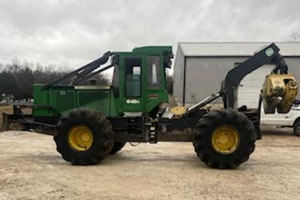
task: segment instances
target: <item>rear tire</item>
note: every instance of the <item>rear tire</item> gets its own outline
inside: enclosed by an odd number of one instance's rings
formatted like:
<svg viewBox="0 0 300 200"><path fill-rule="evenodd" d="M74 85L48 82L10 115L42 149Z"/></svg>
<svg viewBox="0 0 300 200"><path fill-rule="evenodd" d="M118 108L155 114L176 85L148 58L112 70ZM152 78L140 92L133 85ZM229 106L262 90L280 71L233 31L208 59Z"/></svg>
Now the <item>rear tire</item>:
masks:
<svg viewBox="0 0 300 200"><path fill-rule="evenodd" d="M255 129L252 122L248 119L246 115L240 112L236 112L230 109L219 111L212 111L199 120L195 134L195 138L193 143L195 151L198 157L209 166L213 168L225 169L230 168L234 168L238 167L241 163L246 162L249 158L250 154L254 151L255 147L255 143L257 136Z"/></svg>
<svg viewBox="0 0 300 200"><path fill-rule="evenodd" d="M294 128L294 133L295 135L300 137L300 119L299 119L294 123L293 130Z"/></svg>
<svg viewBox="0 0 300 200"><path fill-rule="evenodd" d="M126 142L115 142L111 151L110 150L110 155L113 155L120 151L124 146L125 146Z"/></svg>
<svg viewBox="0 0 300 200"><path fill-rule="evenodd" d="M96 164L107 157L112 149L113 143L114 134L110 123L105 117L105 116L98 112L86 109L76 109L69 112L66 116L62 116L59 121L57 127L57 135L54 136L54 140L57 146L57 151L62 155L63 159L70 162L74 165L91 165Z"/></svg>

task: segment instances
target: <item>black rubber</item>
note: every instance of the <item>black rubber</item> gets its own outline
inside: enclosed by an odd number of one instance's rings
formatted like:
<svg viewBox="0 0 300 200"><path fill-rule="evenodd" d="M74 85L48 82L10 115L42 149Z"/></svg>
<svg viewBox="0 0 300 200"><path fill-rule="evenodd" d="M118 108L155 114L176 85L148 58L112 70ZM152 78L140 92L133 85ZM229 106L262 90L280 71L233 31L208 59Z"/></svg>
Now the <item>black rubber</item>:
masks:
<svg viewBox="0 0 300 200"><path fill-rule="evenodd" d="M294 133L295 135L300 137L300 119L297 119L299 120L295 120L297 121L295 122L293 127L294 131Z"/></svg>
<svg viewBox="0 0 300 200"><path fill-rule="evenodd" d="M113 155L120 151L124 146L125 146L126 142L115 142L111 151L110 152L111 155Z"/></svg>
<svg viewBox="0 0 300 200"><path fill-rule="evenodd" d="M98 112L86 109L76 109L69 112L66 116L62 116L59 121L57 127L57 135L54 136L54 140L57 146L57 151L62 155L63 159L70 162L74 165L91 165L96 164L108 156L113 146L114 135L111 124L105 117L105 116ZM92 130L93 134L93 142L91 147L86 151L78 151L74 149L69 145L68 138L68 133L70 129L74 126L79 124L88 126Z"/></svg>
<svg viewBox="0 0 300 200"><path fill-rule="evenodd" d="M195 151L198 157L209 166L213 168L226 169L232 169L238 167L241 163L246 162L249 158L250 154L255 150L255 142L257 137L254 125L247 117L246 115L240 112L236 112L230 109L218 111L212 111L199 120L195 130L195 138L193 143ZM238 132L240 140L239 146L233 153L225 155L218 152L213 148L212 143L212 135L215 129L223 125L228 125L234 127Z"/></svg>
<svg viewBox="0 0 300 200"><path fill-rule="evenodd" d="M257 134L257 140L262 138L260 128L260 115L259 111L260 109L256 110L249 110L243 111L243 112L253 124L255 128L255 130Z"/></svg>

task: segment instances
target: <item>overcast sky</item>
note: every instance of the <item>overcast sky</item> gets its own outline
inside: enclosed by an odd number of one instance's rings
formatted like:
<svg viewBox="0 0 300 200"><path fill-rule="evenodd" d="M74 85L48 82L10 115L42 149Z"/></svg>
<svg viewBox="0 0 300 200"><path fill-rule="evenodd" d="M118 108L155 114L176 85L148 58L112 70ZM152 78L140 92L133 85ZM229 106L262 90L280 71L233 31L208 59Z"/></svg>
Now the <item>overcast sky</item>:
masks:
<svg viewBox="0 0 300 200"><path fill-rule="evenodd" d="M44 65L53 64L70 68L76 68L97 58L107 51L131 50L133 47L147 45L172 45L176 49L178 42L189 41L290 41L294 32L300 32L300 14L299 10L300 0L251 0L245 1L237 0L114 0L10 0L0 0L0 63L10 63L14 57L22 61L37 63Z"/></svg>

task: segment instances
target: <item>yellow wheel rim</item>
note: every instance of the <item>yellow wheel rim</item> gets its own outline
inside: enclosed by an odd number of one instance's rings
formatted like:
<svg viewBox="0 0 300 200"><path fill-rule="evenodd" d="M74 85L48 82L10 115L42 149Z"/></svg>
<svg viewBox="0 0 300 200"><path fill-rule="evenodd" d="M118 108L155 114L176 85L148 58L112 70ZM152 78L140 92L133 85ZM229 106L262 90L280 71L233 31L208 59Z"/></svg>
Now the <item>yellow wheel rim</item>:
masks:
<svg viewBox="0 0 300 200"><path fill-rule="evenodd" d="M68 134L68 141L70 146L74 149L78 151L86 151L92 146L93 140L93 134L90 128L84 125L79 125L71 128Z"/></svg>
<svg viewBox="0 0 300 200"><path fill-rule="evenodd" d="M222 154L227 154L225 155L231 154L234 152L235 152L239 145L240 141L239 135L237 130L233 127L228 125L224 125L215 129L212 135L212 145L214 149L218 152Z"/></svg>

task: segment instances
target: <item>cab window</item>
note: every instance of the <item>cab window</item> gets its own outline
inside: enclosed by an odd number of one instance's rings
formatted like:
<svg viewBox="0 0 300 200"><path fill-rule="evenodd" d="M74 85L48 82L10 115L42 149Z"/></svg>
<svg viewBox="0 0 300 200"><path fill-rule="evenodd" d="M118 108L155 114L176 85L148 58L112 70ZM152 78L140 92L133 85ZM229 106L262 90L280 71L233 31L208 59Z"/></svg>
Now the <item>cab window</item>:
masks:
<svg viewBox="0 0 300 200"><path fill-rule="evenodd" d="M160 67L159 68L160 62L160 57L158 56L149 56L147 60L147 72L148 70L147 77L147 84L148 88L160 88L161 86L161 79L159 71Z"/></svg>
<svg viewBox="0 0 300 200"><path fill-rule="evenodd" d="M142 63L140 58L128 58L126 59L125 60L125 88L126 92L125 93L126 97L140 97L141 95L141 65Z"/></svg>

